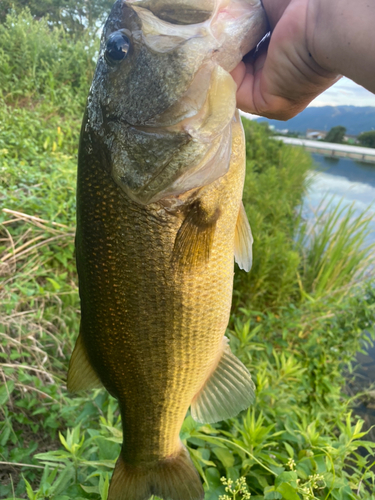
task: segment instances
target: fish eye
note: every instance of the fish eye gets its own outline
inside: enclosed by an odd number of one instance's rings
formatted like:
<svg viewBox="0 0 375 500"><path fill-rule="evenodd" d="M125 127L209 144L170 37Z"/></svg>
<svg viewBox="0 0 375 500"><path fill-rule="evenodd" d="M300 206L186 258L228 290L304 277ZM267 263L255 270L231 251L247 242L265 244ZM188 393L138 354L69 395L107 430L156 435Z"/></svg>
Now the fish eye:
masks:
<svg viewBox="0 0 375 500"><path fill-rule="evenodd" d="M124 33L120 32L115 32L110 35L107 41L105 53L105 58L107 62L111 65L117 64L126 58L129 52L131 44L129 39Z"/></svg>

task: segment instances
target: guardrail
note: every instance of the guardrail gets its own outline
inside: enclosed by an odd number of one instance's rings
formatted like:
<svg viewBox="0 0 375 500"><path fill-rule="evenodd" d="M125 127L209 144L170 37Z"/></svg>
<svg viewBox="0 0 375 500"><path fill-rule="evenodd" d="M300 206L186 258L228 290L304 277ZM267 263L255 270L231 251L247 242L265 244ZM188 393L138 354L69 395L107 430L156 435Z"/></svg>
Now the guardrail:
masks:
<svg viewBox="0 0 375 500"><path fill-rule="evenodd" d="M339 144L301 139L292 138L281 136L275 136L274 139L280 140L287 144L304 147L308 152L321 154L327 157L331 157L336 158L345 157L364 162L375 163L375 149L371 148L360 147L343 144Z"/></svg>

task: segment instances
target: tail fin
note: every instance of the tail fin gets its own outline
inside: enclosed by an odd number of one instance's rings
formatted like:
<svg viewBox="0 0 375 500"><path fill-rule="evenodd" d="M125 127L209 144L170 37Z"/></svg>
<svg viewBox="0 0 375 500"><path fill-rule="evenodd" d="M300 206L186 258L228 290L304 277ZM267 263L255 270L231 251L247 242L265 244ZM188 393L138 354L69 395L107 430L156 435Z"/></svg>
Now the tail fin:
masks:
<svg viewBox="0 0 375 500"><path fill-rule="evenodd" d="M148 500L153 494L166 500L202 500L204 496L204 492L199 475L195 468L185 447L182 447L178 455L162 460L151 466L132 466L125 463L121 455L116 464L109 490L108 500Z"/></svg>

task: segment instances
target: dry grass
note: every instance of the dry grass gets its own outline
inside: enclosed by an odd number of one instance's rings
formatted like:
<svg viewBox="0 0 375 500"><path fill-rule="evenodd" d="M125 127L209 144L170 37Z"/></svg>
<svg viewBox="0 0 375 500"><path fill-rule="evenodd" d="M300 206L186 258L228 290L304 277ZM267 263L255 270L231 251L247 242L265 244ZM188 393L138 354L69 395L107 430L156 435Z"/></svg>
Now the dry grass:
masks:
<svg viewBox="0 0 375 500"><path fill-rule="evenodd" d="M77 288L74 263L71 249L75 234L68 226L9 209L2 209L6 219L0 226L0 384L7 393L2 395L6 403L0 409L0 414L6 428L11 428L6 456L0 453L0 481L6 487L18 484L22 479L21 471L26 467L36 473L44 467L25 463L25 459L6 460L15 455L20 447L25 448L38 442L38 451L47 451L57 449L59 444L52 432L46 433L43 422L53 413L58 421L59 411L67 405L66 381L66 370L72 346L72 339L77 333L72 326L78 322ZM67 267L63 266L55 257L58 252L67 255ZM35 475L35 486L39 483Z"/></svg>
<svg viewBox="0 0 375 500"><path fill-rule="evenodd" d="M5 249L0 257L0 276L11 276L10 280L17 274L22 273L27 266L30 273L37 270L40 264L40 256L38 249L51 243L58 242L62 246L66 240L70 243L74 237L74 233L69 230L68 226L54 222L47 221L38 217L7 209L3 209L3 212L10 215L10 218L2 223L0 227L0 234L3 233L0 242L5 243ZM12 236L7 226L15 227L20 224L26 225L26 230L17 236ZM1 285L0 292L5 289L5 285L9 282L9 280ZM35 263L35 267L29 269L30 263ZM33 231L30 226L34 227ZM35 228L39 230L35 232Z"/></svg>
<svg viewBox="0 0 375 500"><path fill-rule="evenodd" d="M60 333L67 330L66 314L79 312L74 308L66 311L64 305L64 297L78 292L72 275L68 276L69 290L53 290L53 294L46 285L53 274L50 267L54 254L52 246L57 244L62 249L73 242L74 234L69 227L16 211L2 209L9 217L0 225L0 244L3 250L0 257L0 350L6 362L0 363L0 381L12 381L21 393L33 393L43 400L58 400L30 382L35 378L41 382L41 386L48 384L58 384L61 389L65 387L64 378L68 354L72 348L69 337ZM20 373L27 373L29 382L23 381ZM11 396L8 403L12 405Z"/></svg>

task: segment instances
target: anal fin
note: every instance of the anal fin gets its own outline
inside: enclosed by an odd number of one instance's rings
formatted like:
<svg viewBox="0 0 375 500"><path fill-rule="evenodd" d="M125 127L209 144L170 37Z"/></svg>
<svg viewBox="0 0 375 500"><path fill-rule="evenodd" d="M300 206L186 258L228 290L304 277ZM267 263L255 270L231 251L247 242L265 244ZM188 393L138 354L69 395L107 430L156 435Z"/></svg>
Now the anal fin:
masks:
<svg viewBox="0 0 375 500"><path fill-rule="evenodd" d="M236 416L241 411L247 408L253 403L255 396L255 386L247 369L243 364L231 351L228 345L228 339L224 336L223 343L223 352L220 360L216 368L210 376L201 390L195 397L191 405L191 415L197 422L206 423L212 423Z"/></svg>
<svg viewBox="0 0 375 500"><path fill-rule="evenodd" d="M90 363L82 338L82 334L80 333L77 339L70 361L68 373L67 387L70 392L75 392L83 390L98 388L102 387L102 384L98 376Z"/></svg>
<svg viewBox="0 0 375 500"><path fill-rule="evenodd" d="M243 203L241 202L236 226L235 235L235 243L234 250L235 260L241 269L243 269L248 272L252 266L252 249L253 239L251 230Z"/></svg>

